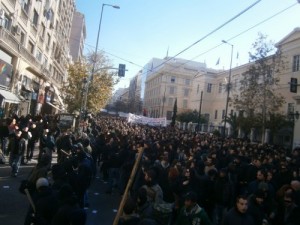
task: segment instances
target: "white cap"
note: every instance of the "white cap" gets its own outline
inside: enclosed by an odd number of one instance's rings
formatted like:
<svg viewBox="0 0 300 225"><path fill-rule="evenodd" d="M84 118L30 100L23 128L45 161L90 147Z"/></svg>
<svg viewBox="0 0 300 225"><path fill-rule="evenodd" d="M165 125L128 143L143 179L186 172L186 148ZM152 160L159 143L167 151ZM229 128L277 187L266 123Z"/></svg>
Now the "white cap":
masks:
<svg viewBox="0 0 300 225"><path fill-rule="evenodd" d="M48 187L49 185L49 183L47 179L45 178L39 178L36 183L36 189L39 189L41 187Z"/></svg>

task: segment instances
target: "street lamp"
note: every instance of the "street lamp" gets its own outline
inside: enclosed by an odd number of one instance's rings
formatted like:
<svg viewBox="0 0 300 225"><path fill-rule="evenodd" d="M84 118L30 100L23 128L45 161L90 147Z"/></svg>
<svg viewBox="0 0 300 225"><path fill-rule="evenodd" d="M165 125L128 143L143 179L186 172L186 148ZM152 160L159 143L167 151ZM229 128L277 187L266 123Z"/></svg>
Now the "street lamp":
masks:
<svg viewBox="0 0 300 225"><path fill-rule="evenodd" d="M226 133L226 126L227 120L228 108L229 100L231 85L231 81L232 65L233 53L233 49L234 45L231 44L224 40L222 40L222 42L231 46L231 55L230 64L229 75L227 87L227 93L226 104L225 111L224 126L223 130L224 134L223 133L225 139Z"/></svg>
<svg viewBox="0 0 300 225"><path fill-rule="evenodd" d="M93 60L93 64L90 78L89 83L88 82L87 87L85 95L84 104L83 109L85 113L87 106L87 99L89 91L89 88L90 84L93 80L94 75L95 71L96 63L97 59L97 55L99 40L100 32L101 30L102 18L104 7L105 6L109 6L116 9L120 9L121 8L117 5L105 4L103 2L100 17L100 18L97 37L96 43L96 46Z"/></svg>

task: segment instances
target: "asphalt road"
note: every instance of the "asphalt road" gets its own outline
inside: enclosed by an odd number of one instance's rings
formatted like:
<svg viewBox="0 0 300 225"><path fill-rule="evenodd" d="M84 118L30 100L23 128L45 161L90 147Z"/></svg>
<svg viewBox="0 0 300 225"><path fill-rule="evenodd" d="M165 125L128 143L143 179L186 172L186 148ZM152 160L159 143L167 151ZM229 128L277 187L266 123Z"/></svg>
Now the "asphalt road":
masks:
<svg viewBox="0 0 300 225"><path fill-rule="evenodd" d="M18 189L21 181L27 178L28 175L35 164L33 163L29 165L21 166L18 177L16 178L10 177L10 173L11 169L8 164L4 165L0 165L0 224L7 225L23 225L25 217L29 204L27 197L19 192ZM101 180L100 177L97 176L93 182L89 190L89 199L90 207L86 209L88 217L86 225L112 225L121 198L118 193L114 193L110 195L105 194L106 186Z"/></svg>

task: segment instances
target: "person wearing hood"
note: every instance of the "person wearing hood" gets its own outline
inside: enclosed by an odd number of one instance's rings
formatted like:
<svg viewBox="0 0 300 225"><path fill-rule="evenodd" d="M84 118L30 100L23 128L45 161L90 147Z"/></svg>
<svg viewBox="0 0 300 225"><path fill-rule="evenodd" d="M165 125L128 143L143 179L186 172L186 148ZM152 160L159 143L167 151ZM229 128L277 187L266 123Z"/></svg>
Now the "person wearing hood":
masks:
<svg viewBox="0 0 300 225"><path fill-rule="evenodd" d="M78 200L71 186L69 185L63 185L58 194L58 197L61 203L61 205L57 211L57 213L55 214L51 224L54 225L64 225L68 224L77 225L84 225L86 222L87 216L85 210L80 208L78 202Z"/></svg>
<svg viewBox="0 0 300 225"><path fill-rule="evenodd" d="M212 225L212 224L209 218L204 209L200 207L197 203L197 194L194 192L190 192L185 195L185 199L184 206L180 211L180 212L176 220L176 225Z"/></svg>
<svg viewBox="0 0 300 225"><path fill-rule="evenodd" d="M161 188L157 182L157 175L155 171L156 170L150 169L145 172L145 177L144 177L146 186L145 184L143 187L144 188L145 188L147 192L147 198L150 203L162 203L163 201L163 193Z"/></svg>
<svg viewBox="0 0 300 225"><path fill-rule="evenodd" d="M141 219L152 218L153 216L153 208L149 201L148 202L147 196L147 192L145 188L141 188L138 190L137 205L137 212L139 215Z"/></svg>
<svg viewBox="0 0 300 225"><path fill-rule="evenodd" d="M52 191L51 187L49 186L49 182L47 178L41 177L36 182L36 190L38 191L32 194L32 198L35 209L33 209L33 205L30 206L26 216L25 223L23 224L28 225L29 225L33 223L37 225L50 225L53 218L56 213L59 203L57 198Z"/></svg>

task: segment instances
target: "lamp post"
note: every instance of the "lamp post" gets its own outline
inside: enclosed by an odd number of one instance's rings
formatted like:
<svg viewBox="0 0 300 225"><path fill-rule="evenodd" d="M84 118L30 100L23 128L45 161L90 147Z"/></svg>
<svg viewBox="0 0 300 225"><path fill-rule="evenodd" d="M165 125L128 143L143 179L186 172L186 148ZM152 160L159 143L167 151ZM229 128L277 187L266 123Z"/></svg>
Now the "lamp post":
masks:
<svg viewBox="0 0 300 225"><path fill-rule="evenodd" d="M225 111L224 124L223 133L224 131L223 135L225 139L226 133L226 126L227 120L228 108L229 100L231 85L231 81L232 65L233 53L233 49L234 45L231 44L224 40L222 40L222 42L231 46L231 55L230 64L229 75L227 87L227 93L226 102Z"/></svg>
<svg viewBox="0 0 300 225"><path fill-rule="evenodd" d="M89 81L89 83L87 85L84 101L83 107L83 111L84 113L87 109L87 99L89 91L89 87L91 83L93 80L94 75L95 71L96 64L97 58L97 53L98 49L99 39L101 28L103 12L105 6L109 6L116 9L120 9L121 8L117 5L106 4L102 4L102 7L101 11L99 24L97 37L96 44L95 53L94 53L92 69L91 74Z"/></svg>
<svg viewBox="0 0 300 225"><path fill-rule="evenodd" d="M202 105L203 95L203 91L201 91L200 98L199 108L198 117L198 133L200 131L200 127L201 113Z"/></svg>

